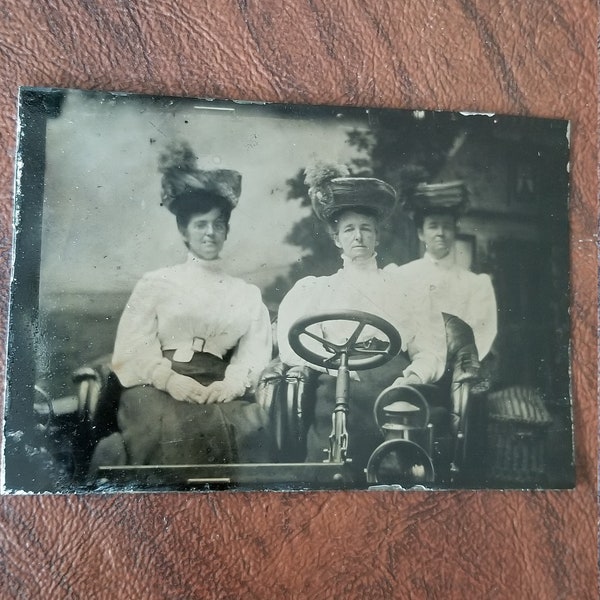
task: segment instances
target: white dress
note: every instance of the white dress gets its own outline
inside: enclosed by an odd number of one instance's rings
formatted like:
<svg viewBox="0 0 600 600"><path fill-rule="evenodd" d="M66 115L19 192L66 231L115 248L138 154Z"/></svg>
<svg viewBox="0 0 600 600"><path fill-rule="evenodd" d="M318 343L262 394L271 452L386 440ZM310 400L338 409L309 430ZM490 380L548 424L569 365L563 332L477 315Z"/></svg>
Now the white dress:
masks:
<svg viewBox="0 0 600 600"><path fill-rule="evenodd" d="M90 472L105 464L196 464L242 462L267 462L271 459L267 415L246 393L231 402L208 405L177 401L165 391L167 379L174 372L193 377L204 385L222 380L236 388L251 391L272 354L271 328L268 312L262 301L259 289L223 272L219 261L204 261L190 254L186 263L147 273L136 285L119 323L113 356L113 369L125 389L121 393L117 418L119 431L101 440L94 451Z"/></svg>
<svg viewBox="0 0 600 600"><path fill-rule="evenodd" d="M406 303L413 305L420 305L425 308L434 316L443 312L457 316L470 325L473 331L480 359L484 358L489 352L497 333L497 310L495 294L490 277L486 274L475 274L456 263L454 252L441 259L436 259L426 252L424 257L401 266L389 265L385 268L385 273L396 280Z"/></svg>

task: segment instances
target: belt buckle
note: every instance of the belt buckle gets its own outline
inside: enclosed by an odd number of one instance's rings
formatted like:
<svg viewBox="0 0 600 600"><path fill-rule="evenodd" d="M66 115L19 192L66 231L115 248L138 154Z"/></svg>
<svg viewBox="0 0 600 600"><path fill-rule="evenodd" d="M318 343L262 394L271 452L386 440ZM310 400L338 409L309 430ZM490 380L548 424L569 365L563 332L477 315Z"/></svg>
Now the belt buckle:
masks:
<svg viewBox="0 0 600 600"><path fill-rule="evenodd" d="M192 343L192 349L196 352L203 352L206 343L206 339L201 337L194 337Z"/></svg>

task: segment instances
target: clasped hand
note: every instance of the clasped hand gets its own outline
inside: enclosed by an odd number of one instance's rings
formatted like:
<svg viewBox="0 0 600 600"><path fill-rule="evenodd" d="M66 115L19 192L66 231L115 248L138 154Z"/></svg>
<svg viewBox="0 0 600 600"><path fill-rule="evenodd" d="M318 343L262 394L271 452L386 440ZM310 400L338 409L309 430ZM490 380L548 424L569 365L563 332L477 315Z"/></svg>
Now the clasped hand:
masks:
<svg viewBox="0 0 600 600"><path fill-rule="evenodd" d="M404 385L420 384L423 383L420 377L413 372L409 372L406 376L399 377L393 382L391 387L400 387Z"/></svg>
<svg viewBox="0 0 600 600"><path fill-rule="evenodd" d="M201 404L207 404L228 402L244 395L245 389L240 386L235 386L223 381L214 382L208 386L204 386L192 378L174 372L167 381L166 390L175 400Z"/></svg>

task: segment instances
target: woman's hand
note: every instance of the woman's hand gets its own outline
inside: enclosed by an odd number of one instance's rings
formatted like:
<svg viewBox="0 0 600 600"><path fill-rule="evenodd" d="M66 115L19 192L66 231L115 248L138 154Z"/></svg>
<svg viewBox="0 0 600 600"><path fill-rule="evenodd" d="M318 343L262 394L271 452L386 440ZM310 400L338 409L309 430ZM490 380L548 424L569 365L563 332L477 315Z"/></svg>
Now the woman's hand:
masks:
<svg viewBox="0 0 600 600"><path fill-rule="evenodd" d="M206 400L206 404L229 402L244 395L245 391L245 387L240 385L233 385L225 381L215 381L206 388L207 393Z"/></svg>
<svg viewBox="0 0 600 600"><path fill-rule="evenodd" d="M169 378L166 385L166 390L175 400L202 404L206 403L207 397L207 392L208 388L202 385L190 377L184 376L174 372Z"/></svg>
<svg viewBox="0 0 600 600"><path fill-rule="evenodd" d="M419 384L424 383L419 376L412 372L409 372L406 376L398 377L393 383L391 387L400 387L403 385Z"/></svg>

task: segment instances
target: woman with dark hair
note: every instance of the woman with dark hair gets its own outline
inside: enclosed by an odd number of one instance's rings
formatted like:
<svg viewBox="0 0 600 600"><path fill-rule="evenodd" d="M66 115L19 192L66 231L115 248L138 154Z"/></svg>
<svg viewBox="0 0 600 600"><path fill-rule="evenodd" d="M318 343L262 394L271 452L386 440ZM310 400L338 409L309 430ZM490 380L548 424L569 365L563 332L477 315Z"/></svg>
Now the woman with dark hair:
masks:
<svg viewBox="0 0 600 600"><path fill-rule="evenodd" d="M219 257L229 231L229 219L241 193L241 174L228 170L201 171L197 168L195 155L187 144L172 145L161 157L159 170L162 174L162 204L175 215L178 229L188 250L187 262L145 274L135 287L121 318L116 337L112 366L123 388L118 411L119 432L100 442L92 462L93 468L103 464L194 464L240 462L260 462L270 460L266 416L251 396L259 375L271 357L272 347L270 319L258 288L225 273Z"/></svg>
<svg viewBox="0 0 600 600"><path fill-rule="evenodd" d="M490 276L484 273L475 274L458 263L456 253L457 224L459 216L466 210L468 202L466 185L461 181L429 184L420 182L405 198L405 208L413 218L419 238L425 249L423 257L400 266L388 265L385 272L401 285L408 301L419 302L433 314L447 313L459 317L472 328L480 360L484 359L489 353L497 333L497 310L495 294Z"/></svg>
<svg viewBox="0 0 600 600"><path fill-rule="evenodd" d="M288 341L288 333L294 322L300 318L333 311L356 310L367 312L383 318L395 326L403 339L402 353L383 366L354 374L350 392L349 435L349 453L360 477L369 456L382 439L373 417L373 406L379 392L393 383L429 383L437 381L444 372L446 347L444 327L440 316L435 327L422 328L425 333L415 330L415 307L408 307L401 299L383 271L378 268L376 257L380 224L395 210L396 192L390 185L378 179L350 177L347 168L336 165L318 165L305 173L314 213L328 225L334 243L341 251L343 266L336 274L323 277L307 277L297 282L280 304L278 319L278 341L281 360L288 365L306 365L305 361L295 354ZM308 461L322 460L332 427L331 416L335 402L335 372L318 375L315 418L308 431ZM344 343L357 325L334 321L322 326L319 336L336 343ZM367 325L358 338L358 342L376 339L377 332Z"/></svg>

